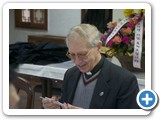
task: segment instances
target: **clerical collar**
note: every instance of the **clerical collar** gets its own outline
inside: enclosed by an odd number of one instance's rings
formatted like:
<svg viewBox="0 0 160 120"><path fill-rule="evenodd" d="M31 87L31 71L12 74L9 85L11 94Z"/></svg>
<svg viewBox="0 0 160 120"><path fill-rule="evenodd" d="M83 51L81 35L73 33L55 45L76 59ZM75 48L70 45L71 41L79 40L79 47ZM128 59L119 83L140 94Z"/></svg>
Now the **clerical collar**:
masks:
<svg viewBox="0 0 160 120"><path fill-rule="evenodd" d="M92 71L85 73L85 77L88 79L93 75L98 72L101 68L103 64L104 58L105 60L104 56L102 56L100 61L99 62L92 70Z"/></svg>
<svg viewBox="0 0 160 120"><path fill-rule="evenodd" d="M86 75L92 75L92 73L90 72L86 72Z"/></svg>

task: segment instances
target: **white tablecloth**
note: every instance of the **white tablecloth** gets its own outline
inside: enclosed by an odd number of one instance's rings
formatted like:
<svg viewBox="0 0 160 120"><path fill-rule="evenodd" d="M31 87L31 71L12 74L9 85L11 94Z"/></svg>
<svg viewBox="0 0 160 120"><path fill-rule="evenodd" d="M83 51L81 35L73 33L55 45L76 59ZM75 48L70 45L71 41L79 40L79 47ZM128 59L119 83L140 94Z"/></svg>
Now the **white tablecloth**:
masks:
<svg viewBox="0 0 160 120"><path fill-rule="evenodd" d="M23 64L18 67L17 72L20 73L24 74L29 75L40 77L42 77L54 79L63 80L64 74L68 68L72 67L73 66L74 66L73 62L69 61L66 62L58 64L41 65L29 64Z"/></svg>

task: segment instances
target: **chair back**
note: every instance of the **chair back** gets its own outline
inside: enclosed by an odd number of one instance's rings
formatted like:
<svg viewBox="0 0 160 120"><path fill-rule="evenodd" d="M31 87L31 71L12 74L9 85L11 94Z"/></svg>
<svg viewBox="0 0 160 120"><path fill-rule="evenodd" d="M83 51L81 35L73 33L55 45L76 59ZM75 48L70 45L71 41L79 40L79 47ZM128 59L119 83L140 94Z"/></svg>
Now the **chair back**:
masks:
<svg viewBox="0 0 160 120"><path fill-rule="evenodd" d="M31 109L32 108L33 94L33 90L31 86L28 81L21 77L18 77L18 78L15 84L18 94L21 89L22 91L26 92L27 96L26 110L27 109Z"/></svg>

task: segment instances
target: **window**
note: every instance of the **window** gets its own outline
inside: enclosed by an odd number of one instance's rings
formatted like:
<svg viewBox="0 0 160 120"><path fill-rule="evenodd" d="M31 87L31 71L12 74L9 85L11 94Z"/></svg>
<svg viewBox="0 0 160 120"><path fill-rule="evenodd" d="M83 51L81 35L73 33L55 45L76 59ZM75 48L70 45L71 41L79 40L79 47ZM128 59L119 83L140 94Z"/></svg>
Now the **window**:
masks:
<svg viewBox="0 0 160 120"><path fill-rule="evenodd" d="M47 30L47 24L48 20L47 16L48 18L47 13L48 15L47 10L48 9L16 9L15 12L15 23L16 27L30 28L35 29L40 29Z"/></svg>

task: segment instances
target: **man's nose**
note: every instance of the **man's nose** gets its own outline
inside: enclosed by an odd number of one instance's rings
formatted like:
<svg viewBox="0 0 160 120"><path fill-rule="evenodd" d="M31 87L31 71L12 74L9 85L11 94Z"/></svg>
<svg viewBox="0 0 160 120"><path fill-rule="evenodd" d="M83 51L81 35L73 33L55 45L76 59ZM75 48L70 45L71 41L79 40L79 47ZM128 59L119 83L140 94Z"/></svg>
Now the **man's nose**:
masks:
<svg viewBox="0 0 160 120"><path fill-rule="evenodd" d="M74 62L77 66L80 62L81 63L82 60L80 59L79 58L76 54L75 57Z"/></svg>

